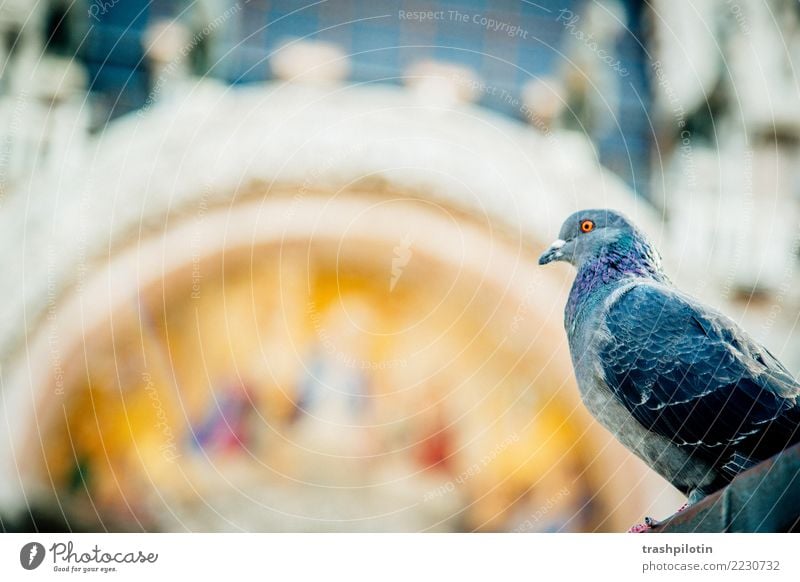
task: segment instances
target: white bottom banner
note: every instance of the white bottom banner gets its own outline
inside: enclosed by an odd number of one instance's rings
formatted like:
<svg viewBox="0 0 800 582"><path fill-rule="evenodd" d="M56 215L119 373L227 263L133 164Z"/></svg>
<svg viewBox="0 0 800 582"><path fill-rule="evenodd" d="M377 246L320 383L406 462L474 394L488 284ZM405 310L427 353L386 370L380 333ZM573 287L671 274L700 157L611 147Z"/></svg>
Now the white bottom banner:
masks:
<svg viewBox="0 0 800 582"><path fill-rule="evenodd" d="M4 534L0 536L0 580L119 580L166 579L194 574L205 580L274 579L282 581L320 579L375 580L541 580L543 575L568 576L567 580L577 580L579 576L618 582L651 578L658 580L799 580L797 538L789 534L368 534Z"/></svg>

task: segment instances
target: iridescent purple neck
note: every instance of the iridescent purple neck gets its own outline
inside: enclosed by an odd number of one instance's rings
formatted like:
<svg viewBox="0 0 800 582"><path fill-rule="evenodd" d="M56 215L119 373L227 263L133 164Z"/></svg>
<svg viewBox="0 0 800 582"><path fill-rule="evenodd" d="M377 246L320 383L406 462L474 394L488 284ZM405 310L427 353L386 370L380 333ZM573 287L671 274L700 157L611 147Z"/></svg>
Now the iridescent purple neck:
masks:
<svg viewBox="0 0 800 582"><path fill-rule="evenodd" d="M670 282L661 267L660 259L655 251L645 242L634 238L621 244L608 247L599 255L586 260L579 268L572 286L565 310L565 325L569 331L585 307L593 305L608 292L613 289L620 280L632 278L645 278L663 282Z"/></svg>

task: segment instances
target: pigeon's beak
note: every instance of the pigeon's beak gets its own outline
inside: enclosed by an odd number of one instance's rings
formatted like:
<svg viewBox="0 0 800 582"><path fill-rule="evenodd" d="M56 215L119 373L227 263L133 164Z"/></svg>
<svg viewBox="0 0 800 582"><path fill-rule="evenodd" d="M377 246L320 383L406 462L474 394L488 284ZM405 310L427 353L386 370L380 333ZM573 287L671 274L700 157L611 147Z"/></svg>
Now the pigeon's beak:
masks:
<svg viewBox="0 0 800 582"><path fill-rule="evenodd" d="M540 256L538 261L539 265L545 265L551 262L559 260L563 257L562 247L566 244L566 241L559 239L552 243L550 247Z"/></svg>

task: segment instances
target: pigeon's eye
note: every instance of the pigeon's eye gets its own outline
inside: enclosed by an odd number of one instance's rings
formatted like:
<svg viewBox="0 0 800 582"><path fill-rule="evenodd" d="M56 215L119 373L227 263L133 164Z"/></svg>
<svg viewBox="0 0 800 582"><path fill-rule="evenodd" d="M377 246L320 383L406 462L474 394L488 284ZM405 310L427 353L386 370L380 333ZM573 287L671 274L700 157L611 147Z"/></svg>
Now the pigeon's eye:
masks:
<svg viewBox="0 0 800 582"><path fill-rule="evenodd" d="M593 221L586 219L588 220L583 220L580 225L580 228L581 232L586 233L590 232L594 229L595 225Z"/></svg>

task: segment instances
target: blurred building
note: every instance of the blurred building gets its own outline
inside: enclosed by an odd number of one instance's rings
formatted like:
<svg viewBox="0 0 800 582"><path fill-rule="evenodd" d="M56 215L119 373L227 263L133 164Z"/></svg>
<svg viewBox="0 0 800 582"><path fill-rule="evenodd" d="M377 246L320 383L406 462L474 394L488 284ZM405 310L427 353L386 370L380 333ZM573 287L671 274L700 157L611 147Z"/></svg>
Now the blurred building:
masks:
<svg viewBox="0 0 800 582"><path fill-rule="evenodd" d="M798 143L800 136L800 94L795 70L800 59L800 4L786 1L740 3L723 0L700 0L679 7L667 2L653 2L650 18L653 24L652 53L653 115L658 156L654 157L652 200L667 213L671 256L685 286L733 314L757 339L765 343L795 371L800 370L796 325L800 302L798 269L800 227Z"/></svg>
<svg viewBox="0 0 800 582"><path fill-rule="evenodd" d="M4 50L0 216L3 264L0 346L2 410L8 428L0 430L1 510L10 516L31 505L86 529L302 531L617 531L648 514L667 515L680 505L680 497L592 422L578 400L561 323L570 271L536 268L535 258L568 213L580 207L611 206L632 214L657 239L680 282L715 302L742 307L750 330L762 322L770 346L791 362L794 266L794 184L783 164L773 187L767 169L793 155L791 122L770 133L768 120L726 109L709 117L729 121L725 139L702 138L703 113L715 100L687 82L659 6L629 3L407 3L327 2L306 7L284 2L93 2L78 10L58 1L0 11ZM749 172L764 200L724 206L713 163ZM783 223L780 250L770 254L762 244L776 227ZM718 29L736 39L738 22L732 12ZM700 44L689 61L699 69L710 48ZM719 99L729 99L735 84L716 80ZM746 22L768 28L755 10ZM746 177L733 181L746 197ZM754 219L746 209L772 209Z"/></svg>

